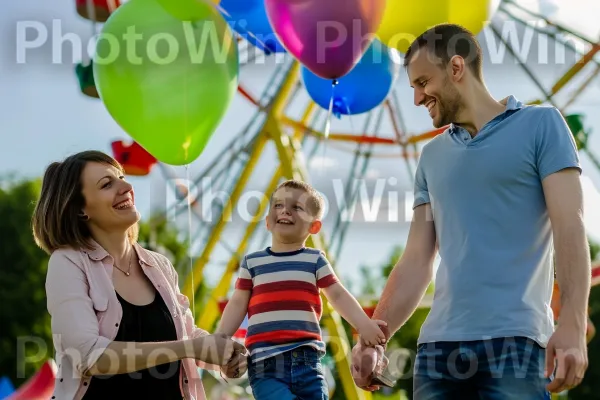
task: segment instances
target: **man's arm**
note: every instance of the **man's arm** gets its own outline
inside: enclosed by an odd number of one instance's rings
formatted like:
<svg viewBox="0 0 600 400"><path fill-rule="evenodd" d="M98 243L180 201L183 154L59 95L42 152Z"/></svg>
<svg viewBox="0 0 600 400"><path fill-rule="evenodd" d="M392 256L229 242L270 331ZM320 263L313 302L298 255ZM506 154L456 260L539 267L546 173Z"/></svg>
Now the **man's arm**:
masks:
<svg viewBox="0 0 600 400"><path fill-rule="evenodd" d="M552 227L556 259L556 274L561 296L560 300L561 310L558 320L558 325L569 325L584 333L586 329L587 313L591 280L591 265L589 247L586 235L583 217L583 197L579 171L573 168L560 171L550 175L542 181L548 212Z"/></svg>
<svg viewBox="0 0 600 400"><path fill-rule="evenodd" d="M386 284L377 307L372 318L387 322L387 327L389 331L389 337L403 325L415 311L433 277L433 263L437 249L436 244L436 236L430 203L425 203L415 208L407 242L404 253L393 269Z"/></svg>

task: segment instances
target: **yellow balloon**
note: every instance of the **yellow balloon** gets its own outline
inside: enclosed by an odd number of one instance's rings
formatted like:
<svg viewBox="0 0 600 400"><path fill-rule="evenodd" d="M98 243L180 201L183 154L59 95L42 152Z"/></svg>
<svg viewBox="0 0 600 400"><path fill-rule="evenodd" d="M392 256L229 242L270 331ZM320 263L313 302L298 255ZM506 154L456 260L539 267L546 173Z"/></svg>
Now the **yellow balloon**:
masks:
<svg viewBox="0 0 600 400"><path fill-rule="evenodd" d="M382 21L377 34L378 38L390 48L395 48L404 54L413 40L432 26L443 23L450 23L462 25L476 35L486 26L499 6L501 0L388 0Z"/></svg>

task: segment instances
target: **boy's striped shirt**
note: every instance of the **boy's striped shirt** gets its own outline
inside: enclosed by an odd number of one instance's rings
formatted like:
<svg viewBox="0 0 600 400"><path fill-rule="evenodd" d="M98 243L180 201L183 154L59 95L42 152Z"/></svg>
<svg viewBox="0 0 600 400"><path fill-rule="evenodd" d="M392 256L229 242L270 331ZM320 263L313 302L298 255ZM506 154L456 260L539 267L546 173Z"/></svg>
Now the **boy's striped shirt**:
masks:
<svg viewBox="0 0 600 400"><path fill-rule="evenodd" d="M268 247L264 250L245 255L242 261L238 279L236 283L236 289L252 291L248 308L248 330L245 343L253 359L259 360L279 354L301 346L308 345L325 354L325 344L322 339L319 322L322 314L322 305L319 289L327 287L339 281L323 252L317 249L305 248L290 252L274 253Z"/></svg>

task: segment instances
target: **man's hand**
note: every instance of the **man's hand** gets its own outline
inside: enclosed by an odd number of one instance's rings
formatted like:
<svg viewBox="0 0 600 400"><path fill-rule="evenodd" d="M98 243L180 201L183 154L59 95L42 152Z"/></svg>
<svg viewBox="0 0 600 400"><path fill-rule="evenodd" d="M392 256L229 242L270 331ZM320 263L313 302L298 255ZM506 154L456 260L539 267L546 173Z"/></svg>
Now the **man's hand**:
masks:
<svg viewBox="0 0 600 400"><path fill-rule="evenodd" d="M546 350L546 364L545 373L548 378L554 371L554 379L546 388L553 393L558 393L576 387L581 383L588 366L588 360L585 328L581 329L569 324L559 325L556 330L548 342Z"/></svg>
<svg viewBox="0 0 600 400"><path fill-rule="evenodd" d="M384 355L384 350L382 346L369 347L363 346L360 341L352 350L352 359L351 372L356 385L360 388L366 391L374 391L379 389L379 386L372 385L372 381L374 373L381 373L386 369L388 362L387 358Z"/></svg>

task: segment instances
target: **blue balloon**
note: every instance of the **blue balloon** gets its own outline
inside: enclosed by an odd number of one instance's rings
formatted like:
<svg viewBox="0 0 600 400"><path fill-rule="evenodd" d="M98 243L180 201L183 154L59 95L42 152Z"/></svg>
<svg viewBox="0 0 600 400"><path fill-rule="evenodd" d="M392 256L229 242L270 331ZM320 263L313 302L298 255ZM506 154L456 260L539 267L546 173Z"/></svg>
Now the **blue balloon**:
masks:
<svg viewBox="0 0 600 400"><path fill-rule="evenodd" d="M0 399L4 399L7 398L15 392L15 389L12 383L8 377L5 376L0 379Z"/></svg>
<svg viewBox="0 0 600 400"><path fill-rule="evenodd" d="M332 113L338 118L342 115L351 115L360 114L372 110L386 99L398 75L399 68L390 55L390 51L397 53L394 49L390 49L377 40L374 40L361 59L349 73L339 79L337 85L333 85L332 80L319 77L306 68L302 66L302 77L306 90L314 102L328 111L333 94L333 106Z"/></svg>
<svg viewBox="0 0 600 400"><path fill-rule="evenodd" d="M222 14L233 30L234 30L253 45L265 52L267 54L286 51L275 35L267 16L264 0L221 0L219 5L223 11Z"/></svg>

